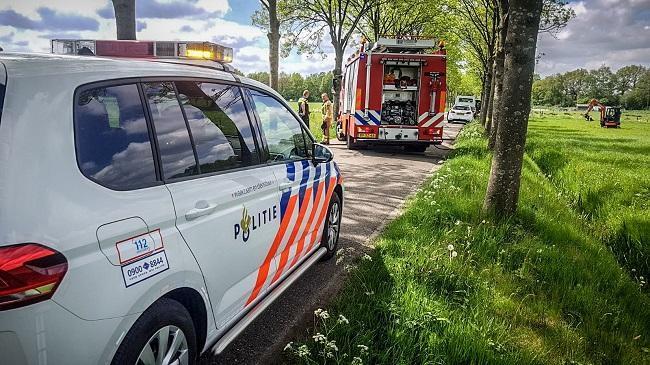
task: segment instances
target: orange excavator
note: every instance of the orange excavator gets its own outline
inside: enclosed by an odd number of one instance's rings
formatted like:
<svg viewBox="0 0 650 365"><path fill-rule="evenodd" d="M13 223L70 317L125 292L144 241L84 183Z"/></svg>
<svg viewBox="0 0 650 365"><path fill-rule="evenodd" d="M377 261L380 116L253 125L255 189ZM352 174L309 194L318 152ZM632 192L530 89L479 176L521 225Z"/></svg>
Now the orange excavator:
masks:
<svg viewBox="0 0 650 365"><path fill-rule="evenodd" d="M584 115L585 120L590 121L594 121L589 114L593 109L594 107L598 106L600 114L600 126L607 128L613 127L614 128L620 128L620 123L621 111L620 107L612 107L606 106L598 101L597 99L592 99L589 103L585 114Z"/></svg>

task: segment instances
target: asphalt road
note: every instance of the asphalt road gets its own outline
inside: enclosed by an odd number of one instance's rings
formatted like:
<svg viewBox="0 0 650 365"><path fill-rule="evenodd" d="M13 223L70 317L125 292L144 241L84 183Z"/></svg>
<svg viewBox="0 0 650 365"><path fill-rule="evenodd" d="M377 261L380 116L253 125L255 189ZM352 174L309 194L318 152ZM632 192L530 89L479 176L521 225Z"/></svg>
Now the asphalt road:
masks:
<svg viewBox="0 0 650 365"><path fill-rule="evenodd" d="M408 154L396 147L385 147L354 151L347 150L344 144L335 140L331 146L344 179L345 192L343 218L338 250L345 249L348 258L360 255L370 249L370 240L381 231L385 224L398 214L406 198L417 189L428 176L441 165L452 142L447 140L440 148L431 147L423 154ZM303 334L313 321L313 311L318 308L324 308L343 285L346 271L333 259L313 266L258 318L218 357L208 353L201 358L200 364L276 364L281 362L281 352L286 344ZM454 139L462 125L456 124L445 124L445 139Z"/></svg>

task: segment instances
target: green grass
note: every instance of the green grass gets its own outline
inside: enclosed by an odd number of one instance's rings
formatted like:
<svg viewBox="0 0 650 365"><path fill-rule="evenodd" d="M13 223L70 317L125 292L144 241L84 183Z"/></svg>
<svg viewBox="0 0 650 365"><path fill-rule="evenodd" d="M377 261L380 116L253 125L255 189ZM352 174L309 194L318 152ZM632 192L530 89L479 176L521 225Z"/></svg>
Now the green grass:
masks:
<svg viewBox="0 0 650 365"><path fill-rule="evenodd" d="M355 262L345 287L325 314L315 315L316 324L309 334L286 350L287 360L297 363L444 364L650 364L650 296L640 277L650 277L647 267L650 211L648 205L650 123L624 120L621 129L602 130L595 123L587 124L576 114L557 114L531 120L522 180L520 207L516 217L498 223L480 214L491 158L479 125L472 123L464 129L450 158L408 203L404 212L378 237L373 254Z"/></svg>
<svg viewBox="0 0 650 365"><path fill-rule="evenodd" d="M310 130L318 142L322 141L323 135L322 131L320 127L322 123L321 106L323 104L316 102L310 102ZM332 123L330 130L330 141L336 140L335 127L335 123ZM296 111L298 110L298 102L288 102L289 106Z"/></svg>

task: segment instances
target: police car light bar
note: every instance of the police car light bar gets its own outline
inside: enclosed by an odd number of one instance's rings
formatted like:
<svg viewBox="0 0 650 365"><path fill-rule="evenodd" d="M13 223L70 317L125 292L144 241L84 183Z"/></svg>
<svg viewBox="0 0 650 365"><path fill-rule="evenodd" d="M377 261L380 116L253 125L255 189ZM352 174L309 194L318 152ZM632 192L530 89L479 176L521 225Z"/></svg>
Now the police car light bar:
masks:
<svg viewBox="0 0 650 365"><path fill-rule="evenodd" d="M137 58L156 58L210 60L229 64L233 59L233 49L211 42L185 41L142 41L120 40L94 40L72 39L52 39L51 44L51 53L56 54Z"/></svg>

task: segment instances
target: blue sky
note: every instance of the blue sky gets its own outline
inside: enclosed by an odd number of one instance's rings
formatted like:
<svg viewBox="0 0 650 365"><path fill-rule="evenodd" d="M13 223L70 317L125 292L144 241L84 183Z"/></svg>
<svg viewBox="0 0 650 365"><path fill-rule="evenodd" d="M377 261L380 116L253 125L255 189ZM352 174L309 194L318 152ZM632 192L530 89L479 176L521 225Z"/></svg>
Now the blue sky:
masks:
<svg viewBox="0 0 650 365"><path fill-rule="evenodd" d="M543 75L566 71L580 67L595 68L606 65L615 69L628 64L642 64L650 66L650 0L582 0L570 2L577 15L565 30L554 36L541 34L538 49L540 59L536 70ZM268 68L268 42L263 31L251 25L250 17L259 6L258 0L136 0L138 39L156 40L185 39L214 41L231 46L235 49L234 66L245 72L264 71ZM111 0L0 0L0 45L7 51L48 52L50 38L75 38L110 39L115 37L115 26ZM328 54L324 57L293 54L280 62L282 71L306 74L330 70L333 66L333 54Z"/></svg>

